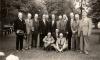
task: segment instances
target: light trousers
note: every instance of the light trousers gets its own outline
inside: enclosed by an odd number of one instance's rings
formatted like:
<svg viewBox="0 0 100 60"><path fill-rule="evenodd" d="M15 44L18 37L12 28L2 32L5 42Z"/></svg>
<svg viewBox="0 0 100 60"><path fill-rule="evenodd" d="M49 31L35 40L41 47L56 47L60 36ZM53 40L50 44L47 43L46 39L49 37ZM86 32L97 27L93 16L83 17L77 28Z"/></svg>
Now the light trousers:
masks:
<svg viewBox="0 0 100 60"><path fill-rule="evenodd" d="M89 49L89 36L85 35L84 36L81 32L80 41L80 50L83 51L88 51Z"/></svg>
<svg viewBox="0 0 100 60"><path fill-rule="evenodd" d="M31 47L32 38L32 34L30 33L31 34L27 34L27 40L26 41L28 49L30 47Z"/></svg>

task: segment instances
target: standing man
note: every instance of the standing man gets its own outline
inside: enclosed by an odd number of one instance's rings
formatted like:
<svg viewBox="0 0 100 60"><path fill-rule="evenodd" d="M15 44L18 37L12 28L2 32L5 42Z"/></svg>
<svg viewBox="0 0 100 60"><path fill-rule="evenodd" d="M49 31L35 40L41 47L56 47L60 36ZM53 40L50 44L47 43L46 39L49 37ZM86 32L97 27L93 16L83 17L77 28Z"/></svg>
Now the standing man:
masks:
<svg viewBox="0 0 100 60"><path fill-rule="evenodd" d="M79 37L77 32L77 36L76 45L76 49L77 51L80 50L80 35ZM79 14L75 14L75 20L77 21L78 25L78 33L79 31L79 23L80 19L79 18Z"/></svg>
<svg viewBox="0 0 100 60"><path fill-rule="evenodd" d="M50 22L51 22L49 18L49 15L47 14L46 13L45 17L47 25L46 27L47 29L47 33L50 32L51 32Z"/></svg>
<svg viewBox="0 0 100 60"><path fill-rule="evenodd" d="M23 42L24 34L26 31L26 26L25 22L22 17L23 17L23 16L22 12L20 12L18 13L18 17L14 22L14 28L16 35L16 50L22 50L23 48Z"/></svg>
<svg viewBox="0 0 100 60"><path fill-rule="evenodd" d="M33 34L32 45L33 47L37 47L37 43L39 31L39 25L38 14L35 14L33 24L34 29ZM34 45L33 43L34 41Z"/></svg>
<svg viewBox="0 0 100 60"><path fill-rule="evenodd" d="M80 37L81 35L80 44L80 48L81 52L79 53L83 53L88 54L89 44L89 38L91 34L92 26L92 20L91 19L87 17L87 13L84 11L83 13L82 20L81 20L79 25L80 27L79 31L80 29L79 34Z"/></svg>
<svg viewBox="0 0 100 60"><path fill-rule="evenodd" d="M70 18L67 23L66 25L68 33L68 37L67 35L68 41L68 48L70 51L71 47L71 42L72 32L71 27L71 23L74 19L74 15L72 11L70 14Z"/></svg>
<svg viewBox="0 0 100 60"><path fill-rule="evenodd" d="M53 13L52 16L51 26L50 24L51 27L51 30L52 34L56 32L55 31L57 27L55 19L55 15Z"/></svg>
<svg viewBox="0 0 100 60"><path fill-rule="evenodd" d="M63 19L65 27L64 30L65 28L64 36L65 34L66 39L66 41L68 37L66 36L68 35L67 26L66 27L68 20L68 18L66 14L63 14Z"/></svg>
<svg viewBox="0 0 100 60"><path fill-rule="evenodd" d="M77 35L78 37L78 21L75 19L74 19L71 24L72 36L71 42L71 46L72 50L77 50L77 48L75 47L77 47L76 43L78 39ZM76 18L76 15L75 16Z"/></svg>
<svg viewBox="0 0 100 60"><path fill-rule="evenodd" d="M32 36L32 30L33 26L32 28L33 22L32 24L33 20L30 18L32 17L31 13L28 13L27 18L25 21L26 25L26 30L27 38L26 43L27 41L27 48L25 49L30 49L31 48Z"/></svg>
<svg viewBox="0 0 100 60"><path fill-rule="evenodd" d="M43 47L44 42L43 44L43 39L47 34L48 29L47 31L47 25L46 16L47 15L43 14L42 19L42 21L40 21L39 29L40 31L40 47Z"/></svg>

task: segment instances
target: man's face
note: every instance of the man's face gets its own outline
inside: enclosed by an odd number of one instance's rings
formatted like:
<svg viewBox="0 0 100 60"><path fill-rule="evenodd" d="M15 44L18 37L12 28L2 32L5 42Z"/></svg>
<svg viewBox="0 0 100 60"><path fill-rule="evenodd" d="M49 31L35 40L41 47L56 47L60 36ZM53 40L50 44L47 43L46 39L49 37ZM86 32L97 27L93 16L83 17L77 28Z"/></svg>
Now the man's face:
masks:
<svg viewBox="0 0 100 60"><path fill-rule="evenodd" d="M51 37L51 33L49 31L48 36L49 37Z"/></svg>
<svg viewBox="0 0 100 60"><path fill-rule="evenodd" d="M32 15L30 14L28 14L28 19L31 19Z"/></svg>
<svg viewBox="0 0 100 60"><path fill-rule="evenodd" d="M78 20L79 20L79 15L77 15L79 14L75 15L75 19Z"/></svg>
<svg viewBox="0 0 100 60"><path fill-rule="evenodd" d="M52 14L52 20L55 20L55 16L56 15Z"/></svg>
<svg viewBox="0 0 100 60"><path fill-rule="evenodd" d="M20 11L18 14L19 19L22 19L23 15Z"/></svg>
<svg viewBox="0 0 100 60"><path fill-rule="evenodd" d="M59 31L59 29L56 29L56 33L60 32Z"/></svg>
<svg viewBox="0 0 100 60"><path fill-rule="evenodd" d="M59 20L62 20L62 16L59 16Z"/></svg>
<svg viewBox="0 0 100 60"><path fill-rule="evenodd" d="M38 14L35 14L35 19L37 19L38 18Z"/></svg>
<svg viewBox="0 0 100 60"><path fill-rule="evenodd" d="M71 13L70 14L71 19L74 19L74 15L75 14Z"/></svg>
<svg viewBox="0 0 100 60"><path fill-rule="evenodd" d="M43 15L43 19L45 19L45 15Z"/></svg>
<svg viewBox="0 0 100 60"><path fill-rule="evenodd" d="M85 12L83 12L82 16L84 19L87 15L87 13Z"/></svg>

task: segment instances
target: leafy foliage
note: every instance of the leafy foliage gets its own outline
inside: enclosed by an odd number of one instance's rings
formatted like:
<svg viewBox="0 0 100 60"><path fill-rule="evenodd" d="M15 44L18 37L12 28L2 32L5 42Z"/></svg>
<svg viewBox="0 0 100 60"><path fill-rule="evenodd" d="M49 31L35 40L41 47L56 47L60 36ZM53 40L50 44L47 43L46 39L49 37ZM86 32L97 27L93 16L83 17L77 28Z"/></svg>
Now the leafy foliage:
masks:
<svg viewBox="0 0 100 60"><path fill-rule="evenodd" d="M51 14L53 13L58 15L71 12L73 9L73 3L72 5L71 1L65 0L47 0L46 3L48 13Z"/></svg>

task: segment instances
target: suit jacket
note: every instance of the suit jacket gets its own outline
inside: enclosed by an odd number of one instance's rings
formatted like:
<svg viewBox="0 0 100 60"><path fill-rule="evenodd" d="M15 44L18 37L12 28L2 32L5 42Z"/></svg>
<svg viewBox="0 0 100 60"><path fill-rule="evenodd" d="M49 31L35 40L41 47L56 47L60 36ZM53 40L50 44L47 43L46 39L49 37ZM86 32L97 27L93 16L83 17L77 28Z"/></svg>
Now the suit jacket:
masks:
<svg viewBox="0 0 100 60"><path fill-rule="evenodd" d="M17 32L17 30L21 30L24 31L25 34L26 30L26 25L24 20L21 21L18 17L14 22L14 31Z"/></svg>
<svg viewBox="0 0 100 60"><path fill-rule="evenodd" d="M79 22L79 36L82 31L83 35L89 36L91 34L92 26L92 22L90 18L85 18Z"/></svg>
<svg viewBox="0 0 100 60"><path fill-rule="evenodd" d="M50 23L51 28L50 28L52 33L54 33L57 27L56 21L53 22L52 20Z"/></svg>
<svg viewBox="0 0 100 60"><path fill-rule="evenodd" d="M33 24L34 30L35 31L39 32L39 21L37 21L33 20Z"/></svg>
<svg viewBox="0 0 100 60"><path fill-rule="evenodd" d="M39 22L40 26L39 24L39 29L40 33L45 34L47 34L47 30L48 32L47 27L47 21L45 21L45 24L43 21L43 20Z"/></svg>
<svg viewBox="0 0 100 60"><path fill-rule="evenodd" d="M66 26L66 32L68 32L68 35L72 35L71 25L71 21L69 20L68 19Z"/></svg>
<svg viewBox="0 0 100 60"><path fill-rule="evenodd" d="M57 25L57 29L60 29L60 25L59 27L60 23L59 25L60 21L58 21L56 23Z"/></svg>
<svg viewBox="0 0 100 60"><path fill-rule="evenodd" d="M26 25L26 30L27 34L30 34L32 31L32 29L33 25L32 27L33 23L31 22L33 22L32 18L31 20L26 19L25 21Z"/></svg>
<svg viewBox="0 0 100 60"><path fill-rule="evenodd" d="M67 38L62 37L64 38L57 38L56 44L61 45L67 44L68 43L66 39Z"/></svg>
<svg viewBox="0 0 100 60"><path fill-rule="evenodd" d="M46 21L47 25L47 32L51 32L51 21L47 20L49 21Z"/></svg>

